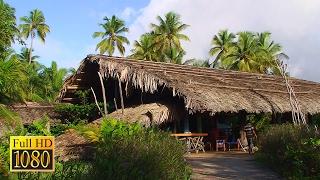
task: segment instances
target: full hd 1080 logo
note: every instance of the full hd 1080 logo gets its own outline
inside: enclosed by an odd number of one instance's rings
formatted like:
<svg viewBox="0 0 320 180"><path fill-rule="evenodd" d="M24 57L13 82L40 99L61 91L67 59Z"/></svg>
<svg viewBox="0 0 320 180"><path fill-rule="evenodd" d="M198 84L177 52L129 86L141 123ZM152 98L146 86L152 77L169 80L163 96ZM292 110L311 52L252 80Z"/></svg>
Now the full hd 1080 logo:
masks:
<svg viewBox="0 0 320 180"><path fill-rule="evenodd" d="M14 172L25 171L54 171L54 136L10 136L10 171Z"/></svg>

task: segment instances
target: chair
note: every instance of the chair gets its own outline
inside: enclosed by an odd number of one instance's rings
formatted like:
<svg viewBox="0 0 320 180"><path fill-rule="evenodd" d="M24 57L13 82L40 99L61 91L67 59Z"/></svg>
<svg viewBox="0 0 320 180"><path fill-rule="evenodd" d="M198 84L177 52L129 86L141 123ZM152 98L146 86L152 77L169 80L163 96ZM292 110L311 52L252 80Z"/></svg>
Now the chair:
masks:
<svg viewBox="0 0 320 180"><path fill-rule="evenodd" d="M225 141L226 142L225 140L216 140L216 151L220 150L219 149L219 148L223 148L223 151L226 151Z"/></svg>
<svg viewBox="0 0 320 180"><path fill-rule="evenodd" d="M233 136L229 136L228 139L227 143L228 145L228 150L230 151L232 145L236 145L237 146L237 150L241 150L240 149L239 139L236 140Z"/></svg>

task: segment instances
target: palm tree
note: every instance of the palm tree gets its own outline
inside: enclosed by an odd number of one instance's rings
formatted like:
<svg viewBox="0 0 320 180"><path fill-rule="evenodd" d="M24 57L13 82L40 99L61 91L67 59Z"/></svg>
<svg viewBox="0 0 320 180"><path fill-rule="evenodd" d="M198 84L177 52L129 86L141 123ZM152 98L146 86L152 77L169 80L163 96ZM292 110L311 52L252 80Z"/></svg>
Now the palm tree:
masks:
<svg viewBox="0 0 320 180"><path fill-rule="evenodd" d="M194 58L192 59L187 60L182 64L185 65L190 65L198 67L208 67L208 69L211 65L211 62L210 64L209 59L204 60L200 59L196 59Z"/></svg>
<svg viewBox="0 0 320 180"><path fill-rule="evenodd" d="M1 59L0 62L0 101L5 100L24 100L26 96L27 88L27 78L26 69L24 65L19 61L16 55L10 55L5 58L6 59Z"/></svg>
<svg viewBox="0 0 320 180"><path fill-rule="evenodd" d="M22 61L24 62L28 62L30 57L29 49L24 47L23 49L22 47L20 54L18 54L18 58ZM32 63L35 62L36 59L40 58L40 56L34 55L31 57L31 61ZM32 51L33 53L33 50Z"/></svg>
<svg viewBox="0 0 320 180"><path fill-rule="evenodd" d="M125 26L125 22L114 15L113 15L110 20L107 16L103 20L107 21L103 24L99 25L105 30L102 32L94 32L93 37L94 38L101 37L102 41L97 44L96 49L97 51L99 48L100 54L103 54L107 51L109 56L113 55L116 46L121 55L124 55L125 51L124 43L125 44L129 44L129 40L124 36L122 34L127 32L130 30L126 27Z"/></svg>
<svg viewBox="0 0 320 180"><path fill-rule="evenodd" d="M182 62L182 60L183 56L187 53L184 50L176 48L175 46L174 48L166 50L163 57L162 58L164 62L168 62L176 64L181 64Z"/></svg>
<svg viewBox="0 0 320 180"><path fill-rule="evenodd" d="M238 33L238 40L235 45L233 50L226 56L226 60L225 61L230 64L227 65L230 69L243 71L250 72L260 72L257 68L258 65L257 60L257 41L253 33L249 32L242 32Z"/></svg>
<svg viewBox="0 0 320 180"><path fill-rule="evenodd" d="M154 37L151 33L142 34L138 42L137 39L134 43L134 49L130 50L132 51L132 55L130 55L130 57L143 60L152 61L156 61L156 53L154 47L155 43L154 42Z"/></svg>
<svg viewBox="0 0 320 180"><path fill-rule="evenodd" d="M257 33L257 38L258 46L262 52L263 54L264 52L263 57L260 58L263 59L264 59L264 65L263 63L260 67L260 69L266 73L278 74L280 73L279 69L278 64L282 64L282 59L289 59L289 58L284 52L283 54L282 47L278 44L271 40L271 33L269 32L263 32L261 33Z"/></svg>
<svg viewBox="0 0 320 180"><path fill-rule="evenodd" d="M68 72L68 70L64 68L58 68L57 64L54 60L53 62L52 60L51 67L45 68L42 73L41 75L44 80L45 96L49 98L48 100L54 100L62 87L64 79Z"/></svg>
<svg viewBox="0 0 320 180"><path fill-rule="evenodd" d="M219 31L218 35L215 35L213 38L211 43L213 47L210 49L209 54L209 55L213 56L217 54L217 55L215 59L212 64L213 64L213 67L215 67L220 59L221 62L223 56L227 53L228 53L228 51L234 44L234 42L233 42L236 36L232 33L229 33L228 30L221 30L223 31Z"/></svg>
<svg viewBox="0 0 320 180"><path fill-rule="evenodd" d="M172 53L171 57L173 57L174 49L175 48L179 49L177 50L182 50L180 40L184 40L189 41L189 38L185 34L180 33L188 27L188 25L182 23L180 19L180 15L177 14L173 12L170 12L166 14L164 19L158 15L157 19L160 23L158 25L154 24L151 24L152 29L155 36L156 49L163 53L169 49Z"/></svg>
<svg viewBox="0 0 320 180"><path fill-rule="evenodd" d="M29 51L29 64L31 64L32 58L33 41L36 36L38 36L42 42L45 42L46 35L50 32L50 27L46 24L44 15L43 15L42 11L36 9L32 11L31 11L29 15L30 16L25 16L20 18L20 19L23 23L24 24L20 24L21 35L27 39L30 37L31 41Z"/></svg>

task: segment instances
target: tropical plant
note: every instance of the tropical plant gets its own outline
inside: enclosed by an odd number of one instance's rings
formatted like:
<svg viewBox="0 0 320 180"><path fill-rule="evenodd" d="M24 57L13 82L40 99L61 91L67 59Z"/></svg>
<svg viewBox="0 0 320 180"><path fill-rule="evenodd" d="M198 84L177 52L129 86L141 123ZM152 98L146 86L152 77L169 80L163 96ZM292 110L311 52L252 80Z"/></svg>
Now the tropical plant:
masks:
<svg viewBox="0 0 320 180"><path fill-rule="evenodd" d="M138 42L137 39L134 43L134 48L130 51L132 51L132 55L130 55L130 57L142 60L152 61L156 61L158 59L155 51L154 44L155 46L154 40L154 36L150 33L146 33L142 35L141 36Z"/></svg>
<svg viewBox="0 0 320 180"><path fill-rule="evenodd" d="M38 36L42 42L45 42L46 35L50 32L50 27L46 24L44 15L43 14L41 10L36 9L32 11L31 11L29 15L30 16L25 16L20 18L20 19L23 23L19 26L21 31L21 35L25 38L28 39L30 36L29 60L29 64L31 64L32 58L33 41L36 36Z"/></svg>
<svg viewBox="0 0 320 180"><path fill-rule="evenodd" d="M212 64L213 64L213 67L215 67L220 59L220 61L222 61L224 56L228 53L233 46L234 44L234 40L236 36L232 33L228 32L228 30L223 30L218 32L218 35L215 35L212 40L211 43L212 47L209 52L209 55L213 56L216 55L216 57Z"/></svg>
<svg viewBox="0 0 320 180"><path fill-rule="evenodd" d="M238 41L235 45L234 50L225 58L229 58L233 60L232 61L230 65L229 64L230 69L243 71L252 72L256 72L257 70L257 56L256 52L257 48L257 43L254 34L250 32L242 32L238 33Z"/></svg>
<svg viewBox="0 0 320 180"><path fill-rule="evenodd" d="M167 13L163 19L161 16L156 17L160 24L151 24L152 29L155 37L154 39L155 43L155 47L157 51L160 51L160 54L165 53L170 53L172 54L168 56L166 56L170 58L174 57L174 53L178 52L183 52L180 41L181 40L189 41L189 39L187 35L180 33L184 30L189 26L187 24L183 24L180 19L180 15L177 14L173 12L172 12ZM169 62L179 62L172 59L169 59Z"/></svg>
<svg viewBox="0 0 320 180"><path fill-rule="evenodd" d="M168 62L177 64L181 64L182 62L182 60L183 56L187 53L183 50L181 50L175 47L174 48L166 50L164 54L164 57L162 58L164 62Z"/></svg>
<svg viewBox="0 0 320 180"><path fill-rule="evenodd" d="M263 32L261 33L257 33L256 38L257 36L257 44L261 51L263 51L265 59L265 66L260 66L260 70L265 72L266 73L276 74L280 74L279 67L277 66L282 64L282 58L289 59L289 58L286 54L282 52L282 47L277 43L271 40L271 33L269 32ZM261 59L263 58L262 56Z"/></svg>
<svg viewBox="0 0 320 180"><path fill-rule="evenodd" d="M15 14L15 10L2 0L0 0L0 20L1 18L0 25L0 56L2 56L1 58L3 58L3 57L2 54L11 47L11 43L14 42L15 38L15 37L19 31L18 30L16 27L16 21Z"/></svg>
<svg viewBox="0 0 320 180"><path fill-rule="evenodd" d="M26 68L23 63L21 63L18 59L16 55L13 55L9 56L5 59L0 59L0 101L10 101L15 100L20 101L25 99L27 90L26 91L27 83L27 79Z"/></svg>
<svg viewBox="0 0 320 180"><path fill-rule="evenodd" d="M29 50L31 49L29 49L24 47L23 49L22 47L20 54L18 54L18 58L22 61L27 62L29 62L30 56ZM41 56L33 55L32 54L31 61L33 64L36 60L37 59L41 58L39 57ZM32 52L34 51L32 48Z"/></svg>
<svg viewBox="0 0 320 180"><path fill-rule="evenodd" d="M44 97L45 97L50 101L54 100L57 96L60 90L63 85L64 79L68 72L67 69L63 68L58 68L57 64L54 60L53 62L52 60L51 67L47 67L40 73L40 77L43 79L44 83Z"/></svg>
<svg viewBox="0 0 320 180"><path fill-rule="evenodd" d="M109 56L113 55L116 46L121 55L124 55L125 51L124 43L125 44L129 44L129 40L122 34L129 31L129 29L125 26L125 22L114 15L110 18L106 17L102 20L105 20L106 22L100 25L103 29L105 31L101 32L94 32L93 37L94 38L98 38L96 37L102 38L102 41L101 41L97 44L96 49L97 50L99 49L100 54L105 54L103 53L107 52Z"/></svg>
<svg viewBox="0 0 320 180"><path fill-rule="evenodd" d="M194 58L192 59L187 60L182 64L186 65L190 65L198 67L211 67L211 63L210 63L209 59L204 60L200 59L196 59Z"/></svg>

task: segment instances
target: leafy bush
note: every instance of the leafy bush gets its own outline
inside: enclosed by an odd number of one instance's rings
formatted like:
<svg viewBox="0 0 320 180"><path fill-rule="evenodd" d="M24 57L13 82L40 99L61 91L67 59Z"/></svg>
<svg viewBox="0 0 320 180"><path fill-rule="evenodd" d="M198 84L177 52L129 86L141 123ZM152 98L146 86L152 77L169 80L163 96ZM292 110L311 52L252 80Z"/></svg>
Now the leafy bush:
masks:
<svg viewBox="0 0 320 180"><path fill-rule="evenodd" d="M132 124L132 125L113 119L110 119L103 121L101 128L100 142L98 146L92 174L96 178L102 177L116 179L185 179L190 176L191 172L183 157L184 153L184 146L175 139L169 136L169 134L155 129L145 129L138 124Z"/></svg>
<svg viewBox="0 0 320 180"><path fill-rule="evenodd" d="M320 137L319 133L312 128L307 128L303 126L295 126L291 124L285 124L281 125L275 125L268 129L261 137L259 141L260 149L257 155L259 159L267 163L281 174L286 177L297 178L307 177L314 178L320 178Z"/></svg>
<svg viewBox="0 0 320 180"><path fill-rule="evenodd" d="M95 104L78 105L74 104L60 104L55 106L55 113L56 111L59 115L59 118L65 122L66 123L74 123L76 124L83 120L92 120L99 116L99 111Z"/></svg>

